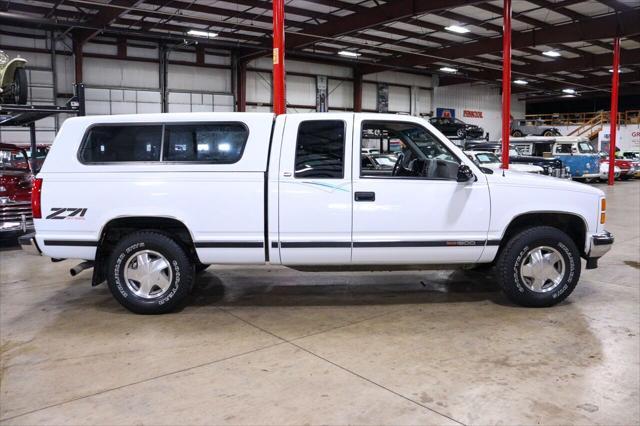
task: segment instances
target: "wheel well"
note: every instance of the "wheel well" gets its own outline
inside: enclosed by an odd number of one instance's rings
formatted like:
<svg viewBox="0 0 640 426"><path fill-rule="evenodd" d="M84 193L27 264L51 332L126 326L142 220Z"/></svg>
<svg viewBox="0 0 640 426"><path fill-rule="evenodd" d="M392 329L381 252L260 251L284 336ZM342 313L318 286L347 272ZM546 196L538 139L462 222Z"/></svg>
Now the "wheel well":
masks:
<svg viewBox="0 0 640 426"><path fill-rule="evenodd" d="M500 251L514 235L525 229L537 226L549 226L554 227L564 232L573 240L582 256L584 252L586 233L587 229L586 224L581 217L573 214L563 213L537 212L539 213L529 213L518 216L512 220L506 229L500 244Z"/></svg>
<svg viewBox="0 0 640 426"><path fill-rule="evenodd" d="M176 219L159 217L126 217L114 219L110 221L103 227L97 249L94 264L93 285L97 285L103 282L106 278L107 265L110 253L118 242L125 236L136 231L149 230L163 234L173 239L182 246L187 253L194 261L198 261L198 259L192 237L187 227L180 221Z"/></svg>

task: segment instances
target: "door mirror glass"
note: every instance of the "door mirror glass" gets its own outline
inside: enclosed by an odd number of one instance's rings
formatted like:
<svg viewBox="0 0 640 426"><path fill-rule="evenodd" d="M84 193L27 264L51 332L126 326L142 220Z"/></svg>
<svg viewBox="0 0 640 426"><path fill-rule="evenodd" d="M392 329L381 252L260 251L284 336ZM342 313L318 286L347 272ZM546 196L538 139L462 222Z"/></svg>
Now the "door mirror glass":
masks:
<svg viewBox="0 0 640 426"><path fill-rule="evenodd" d="M460 164L458 168L457 179L458 182L466 182L471 180L474 176L472 171L470 167L464 164Z"/></svg>

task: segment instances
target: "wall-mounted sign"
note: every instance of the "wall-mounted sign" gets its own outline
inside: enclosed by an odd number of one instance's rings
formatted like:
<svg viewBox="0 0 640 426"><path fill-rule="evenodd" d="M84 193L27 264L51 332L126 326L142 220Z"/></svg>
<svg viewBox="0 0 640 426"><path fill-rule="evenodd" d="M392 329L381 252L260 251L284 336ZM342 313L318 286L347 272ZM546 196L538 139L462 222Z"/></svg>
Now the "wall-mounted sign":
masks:
<svg viewBox="0 0 640 426"><path fill-rule="evenodd" d="M472 118L483 118L483 112L481 111L467 110L463 110L463 117Z"/></svg>
<svg viewBox="0 0 640 426"><path fill-rule="evenodd" d="M376 111L380 113L384 113L388 112L389 98L389 85L386 83L378 83L377 86L376 109Z"/></svg>
<svg viewBox="0 0 640 426"><path fill-rule="evenodd" d="M328 112L328 78L325 76L316 76L316 112Z"/></svg>
<svg viewBox="0 0 640 426"><path fill-rule="evenodd" d="M455 118L455 109L449 108L437 108L436 111L436 116L438 117Z"/></svg>

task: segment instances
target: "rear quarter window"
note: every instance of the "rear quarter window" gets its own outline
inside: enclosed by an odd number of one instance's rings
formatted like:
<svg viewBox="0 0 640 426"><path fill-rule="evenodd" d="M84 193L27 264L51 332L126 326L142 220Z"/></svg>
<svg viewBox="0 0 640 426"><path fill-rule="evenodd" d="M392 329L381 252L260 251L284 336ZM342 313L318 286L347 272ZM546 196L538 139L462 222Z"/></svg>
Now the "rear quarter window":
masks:
<svg viewBox="0 0 640 426"><path fill-rule="evenodd" d="M79 153L80 162L87 163L139 162L151 162L160 160L162 139L162 125L96 125L89 128L86 134Z"/></svg>

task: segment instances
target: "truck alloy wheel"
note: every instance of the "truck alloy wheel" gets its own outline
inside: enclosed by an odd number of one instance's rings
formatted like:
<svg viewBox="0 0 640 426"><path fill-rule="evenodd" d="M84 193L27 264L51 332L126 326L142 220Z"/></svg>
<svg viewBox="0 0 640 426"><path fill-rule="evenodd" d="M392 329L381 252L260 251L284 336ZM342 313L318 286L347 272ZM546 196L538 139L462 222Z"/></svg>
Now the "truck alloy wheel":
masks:
<svg viewBox="0 0 640 426"><path fill-rule="evenodd" d="M195 273L194 266L182 247L174 240L162 234L151 231L139 231L131 234L123 238L112 251L109 261L109 269L108 284L113 295L123 306L133 312L143 314L156 314L170 312L183 302L191 289Z"/></svg>
<svg viewBox="0 0 640 426"><path fill-rule="evenodd" d="M538 307L545 307L555 305L568 297L575 287L579 279L581 268L579 251L569 236L559 229L548 226L539 226L521 232L512 237L503 248L499 255L497 266L498 279L503 290L509 299L515 303L523 306Z"/></svg>
<svg viewBox="0 0 640 426"><path fill-rule="evenodd" d="M143 250L137 252L128 259L124 267L124 281L129 290L139 297L146 299L150 299L162 296L168 292L171 286L173 279L173 274L171 266L168 260L160 253L150 250Z"/></svg>
<svg viewBox="0 0 640 426"><path fill-rule="evenodd" d="M520 275L521 281L530 291L541 293L552 291L561 284L566 272L565 261L559 251L549 246L540 246L532 249L525 255L525 258L520 267Z"/></svg>

